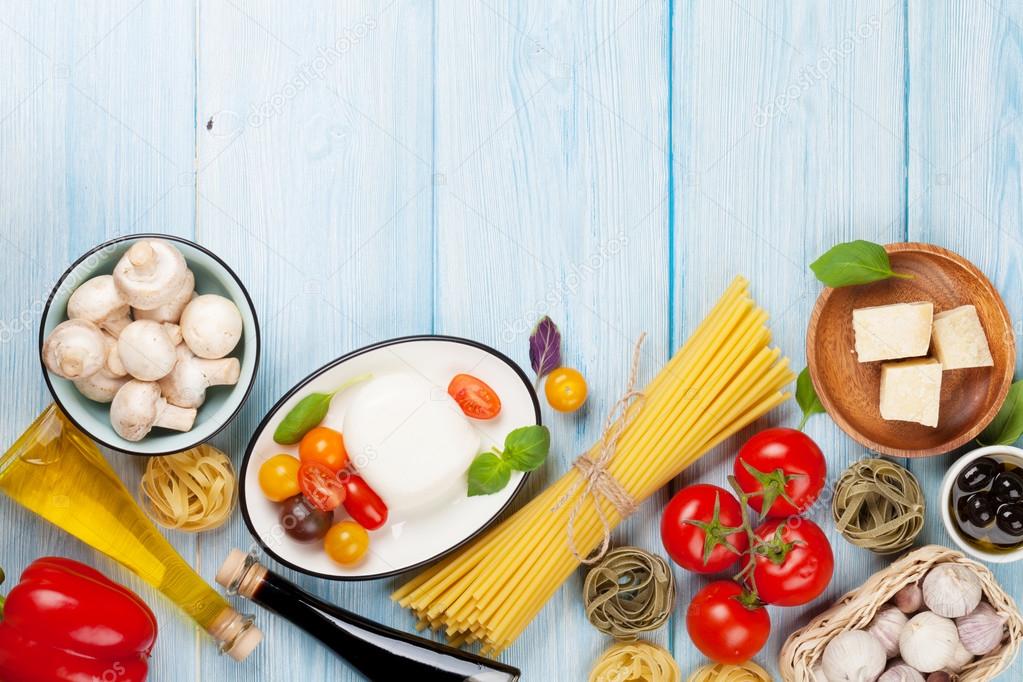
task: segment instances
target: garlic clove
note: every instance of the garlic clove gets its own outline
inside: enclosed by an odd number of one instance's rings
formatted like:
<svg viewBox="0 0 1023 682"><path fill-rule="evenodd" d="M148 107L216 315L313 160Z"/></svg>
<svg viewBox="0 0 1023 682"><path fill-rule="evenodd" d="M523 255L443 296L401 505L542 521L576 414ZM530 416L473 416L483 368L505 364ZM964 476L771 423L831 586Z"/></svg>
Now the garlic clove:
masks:
<svg viewBox="0 0 1023 682"><path fill-rule="evenodd" d="M955 647L952 659L944 668L945 671L952 673L958 673L967 665L971 663L974 659L974 655L969 652L963 645L960 640Z"/></svg>
<svg viewBox="0 0 1023 682"><path fill-rule="evenodd" d="M912 583L900 589L892 598L892 602L899 610L905 614L914 614L922 609L923 604L922 591L918 583Z"/></svg>
<svg viewBox="0 0 1023 682"><path fill-rule="evenodd" d="M976 575L967 566L951 563L943 563L932 568L925 577L922 584L923 603L934 613L945 618L956 618L967 615L975 609L982 599L982 586Z"/></svg>
<svg viewBox="0 0 1023 682"><path fill-rule="evenodd" d="M874 636L864 630L842 631L830 641L825 648L821 661L824 674L829 682L874 682L885 669L886 658L883 646Z"/></svg>
<svg viewBox="0 0 1023 682"><path fill-rule="evenodd" d="M923 675L918 671L903 662L899 662L897 665L891 666L878 678L877 682L925 682Z"/></svg>
<svg viewBox="0 0 1023 682"><path fill-rule="evenodd" d="M971 654L977 656L983 656L991 652L1001 644L1004 636L1004 628L1007 618L996 612L987 602L982 602L970 613L955 620L960 640L964 648Z"/></svg>
<svg viewBox="0 0 1023 682"><path fill-rule="evenodd" d="M930 612L922 612L910 619L900 634L899 646L901 658L910 666L923 673L928 673L945 668L952 659L959 640L954 621Z"/></svg>
<svg viewBox="0 0 1023 682"><path fill-rule="evenodd" d="M883 647L888 658L896 657L899 652L899 635L908 622L907 616L895 606L887 606L880 609L866 629L871 634L876 637Z"/></svg>

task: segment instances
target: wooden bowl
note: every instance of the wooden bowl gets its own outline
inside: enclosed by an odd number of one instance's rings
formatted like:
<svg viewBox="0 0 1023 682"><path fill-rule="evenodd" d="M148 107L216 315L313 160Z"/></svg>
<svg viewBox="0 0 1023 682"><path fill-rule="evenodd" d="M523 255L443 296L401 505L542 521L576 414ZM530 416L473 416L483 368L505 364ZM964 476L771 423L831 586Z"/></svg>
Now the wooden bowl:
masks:
<svg viewBox="0 0 1023 682"><path fill-rule="evenodd" d="M893 278L865 285L823 290L816 303L807 332L807 361L815 389L828 413L847 434L863 445L878 452L898 457L924 457L948 452L971 441L993 420L1005 399L1014 377L1016 353L1011 319L998 292L980 270L961 256L939 247L922 243L899 243L885 246L895 272L914 274L914 279ZM911 422L882 420L879 409L881 362L859 363L855 352L852 310L858 308L913 301L931 301L936 313L967 304L974 304L987 337L994 363L992 367L952 370L943 372L938 426L933 428Z"/></svg>

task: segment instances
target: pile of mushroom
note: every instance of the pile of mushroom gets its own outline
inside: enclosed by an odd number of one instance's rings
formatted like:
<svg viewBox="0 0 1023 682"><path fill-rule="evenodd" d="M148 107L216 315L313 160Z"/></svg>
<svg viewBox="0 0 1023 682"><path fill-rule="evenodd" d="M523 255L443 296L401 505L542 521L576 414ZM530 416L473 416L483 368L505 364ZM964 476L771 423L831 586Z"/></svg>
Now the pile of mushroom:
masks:
<svg viewBox="0 0 1023 682"><path fill-rule="evenodd" d="M168 241L154 239L136 241L116 264L112 275L100 275L83 283L71 294L67 306L68 320L58 325L43 342L42 359L50 372L72 381L81 394L92 400L111 404L110 417L114 430L124 439L138 442L155 426L180 431L190 431L209 387L236 384L241 370L238 358L228 357L242 336L242 318L236 305L225 297L209 294L199 295L194 291L195 279L180 251Z"/></svg>
<svg viewBox="0 0 1023 682"><path fill-rule="evenodd" d="M833 638L825 648L820 664L812 671L816 682L951 682L973 661L996 650L1003 643L1007 619L984 600L982 586L975 573L965 566L946 562L933 567L920 582L904 586L886 606L882 607L865 629L845 631Z"/></svg>

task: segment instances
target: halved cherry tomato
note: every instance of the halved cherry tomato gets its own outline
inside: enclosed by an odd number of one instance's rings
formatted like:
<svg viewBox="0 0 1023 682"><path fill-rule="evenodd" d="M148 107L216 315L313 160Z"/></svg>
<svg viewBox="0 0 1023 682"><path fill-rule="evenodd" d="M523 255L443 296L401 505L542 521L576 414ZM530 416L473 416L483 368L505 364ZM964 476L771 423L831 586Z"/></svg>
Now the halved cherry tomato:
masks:
<svg viewBox="0 0 1023 682"><path fill-rule="evenodd" d="M319 463L334 472L339 471L348 465L349 458L344 445L342 434L331 428L319 426L312 429L301 439L299 446L299 453L302 463Z"/></svg>
<svg viewBox="0 0 1023 682"><path fill-rule="evenodd" d="M495 391L488 385L481 380L469 374L457 374L450 383L447 390L448 394L456 401L464 413L471 418L483 420L494 418L498 415L501 409L501 402Z"/></svg>
<svg viewBox="0 0 1023 682"><path fill-rule="evenodd" d="M388 516L388 510L386 505L376 492L372 490L362 477L352 474L353 475L342 476L347 494L343 504L346 511L359 525L368 530L376 530L385 524Z"/></svg>
<svg viewBox="0 0 1023 682"><path fill-rule="evenodd" d="M336 524L329 529L324 539L324 548L329 557L337 563L348 565L356 563L362 559L368 550L369 538L366 530L357 523L346 519Z"/></svg>
<svg viewBox="0 0 1023 682"><path fill-rule="evenodd" d="M301 465L298 474L300 488L307 501L321 511L330 512L340 506L346 500L346 490L336 474L321 464L314 462L309 462Z"/></svg>
<svg viewBox="0 0 1023 682"><path fill-rule="evenodd" d="M271 457L262 464L258 472L258 480L262 491L269 500L276 502L281 502L299 493L298 472L300 465L299 460L289 455L283 453Z"/></svg>
<svg viewBox="0 0 1023 682"><path fill-rule="evenodd" d="M587 399L588 391L585 379L581 373L574 369L567 367L559 367L551 372L545 383L545 396L553 409L563 412L573 412L581 407Z"/></svg>

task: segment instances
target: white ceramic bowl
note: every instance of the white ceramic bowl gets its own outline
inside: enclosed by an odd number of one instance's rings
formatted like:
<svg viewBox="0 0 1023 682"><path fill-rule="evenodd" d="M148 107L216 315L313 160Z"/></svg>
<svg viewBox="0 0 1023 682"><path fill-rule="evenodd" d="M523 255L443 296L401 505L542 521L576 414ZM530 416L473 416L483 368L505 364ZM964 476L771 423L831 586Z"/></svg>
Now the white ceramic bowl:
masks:
<svg viewBox="0 0 1023 682"><path fill-rule="evenodd" d="M948 470L943 479L939 501L944 525L949 535L962 551L973 557L989 563L1010 563L1023 559L1023 547L1010 552L998 553L984 551L969 543L964 539L957 528L951 513L949 502L956 479L959 475L970 463L984 456L1005 455L1014 458L1023 468L1023 449L1004 445L995 445L980 448L972 451L959 458Z"/></svg>

